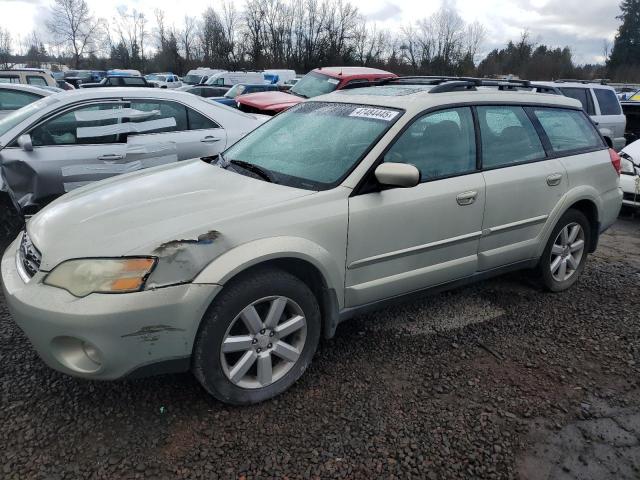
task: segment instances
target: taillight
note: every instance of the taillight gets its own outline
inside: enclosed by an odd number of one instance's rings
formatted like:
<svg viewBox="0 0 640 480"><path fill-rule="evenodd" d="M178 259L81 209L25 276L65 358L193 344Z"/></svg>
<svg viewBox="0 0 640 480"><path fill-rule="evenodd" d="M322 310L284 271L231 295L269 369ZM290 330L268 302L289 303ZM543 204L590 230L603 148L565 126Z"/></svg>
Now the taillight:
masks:
<svg viewBox="0 0 640 480"><path fill-rule="evenodd" d="M620 156L614 149L610 148L609 151L611 162L617 174L620 175L621 171L621 158Z"/></svg>

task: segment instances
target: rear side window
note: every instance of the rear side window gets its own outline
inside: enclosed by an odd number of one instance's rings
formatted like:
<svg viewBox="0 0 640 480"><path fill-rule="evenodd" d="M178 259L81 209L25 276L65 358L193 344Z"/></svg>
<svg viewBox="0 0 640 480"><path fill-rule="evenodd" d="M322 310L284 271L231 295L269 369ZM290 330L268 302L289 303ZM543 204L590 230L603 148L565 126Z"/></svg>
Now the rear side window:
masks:
<svg viewBox="0 0 640 480"><path fill-rule="evenodd" d="M524 162L545 158L546 154L536 130L522 107L516 106L483 106L477 108L480 126L482 141L483 167L488 168L507 166Z"/></svg>
<svg viewBox="0 0 640 480"><path fill-rule="evenodd" d="M26 78L28 84L35 85L43 86L47 86L47 82L44 78L40 76L28 75Z"/></svg>
<svg viewBox="0 0 640 480"><path fill-rule="evenodd" d="M548 138L554 152L565 152L575 150L585 149L602 148L603 146L602 140L593 125L583 113L579 111L554 108L537 108L533 110Z"/></svg>
<svg viewBox="0 0 640 480"><path fill-rule="evenodd" d="M401 136L386 154L384 158L385 162L403 163L412 164L420 170L422 181L434 180L438 178L468 173L476 170L476 150L474 124L470 108L466 107L440 111L423 116L414 122Z"/></svg>
<svg viewBox="0 0 640 480"><path fill-rule="evenodd" d="M595 88L594 92L600 107L601 115L618 115L622 114L620 105L616 96L613 90L606 89L600 88Z"/></svg>
<svg viewBox="0 0 640 480"><path fill-rule="evenodd" d="M42 97L33 94L24 92L5 89L0 89L0 110L16 110L25 106L37 100Z"/></svg>
<svg viewBox="0 0 640 480"><path fill-rule="evenodd" d="M15 75L0 75L0 83L20 83L20 81L19 76Z"/></svg>
<svg viewBox="0 0 640 480"><path fill-rule="evenodd" d="M188 130L187 111L183 105L178 103L169 101L147 100L134 100L130 102L132 109L148 113L149 115L134 119L133 118L129 121L145 124L141 128L140 134L180 131Z"/></svg>
<svg viewBox="0 0 640 480"><path fill-rule="evenodd" d="M564 95L568 97L573 98L580 101L585 112L590 115L594 115L595 113L591 96L590 91L586 88L579 88L565 87L560 89Z"/></svg>
<svg viewBox="0 0 640 480"><path fill-rule="evenodd" d="M217 123L201 114L187 107L188 125L190 130L212 129L221 128Z"/></svg>

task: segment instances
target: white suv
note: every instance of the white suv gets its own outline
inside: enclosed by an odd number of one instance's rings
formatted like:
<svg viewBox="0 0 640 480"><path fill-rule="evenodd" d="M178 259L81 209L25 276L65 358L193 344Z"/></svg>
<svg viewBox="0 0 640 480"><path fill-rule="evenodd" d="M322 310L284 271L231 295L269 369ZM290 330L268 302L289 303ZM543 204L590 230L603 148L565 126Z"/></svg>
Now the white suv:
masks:
<svg viewBox="0 0 640 480"><path fill-rule="evenodd" d="M309 366L321 336L333 337L338 323L359 313L417 293L458 285L516 269L537 267L544 287L557 293L575 284L601 233L616 220L622 196L619 184L620 158L606 144L577 101L559 95L481 90L482 80L448 81L412 79L390 81L389 85L341 91L301 103L269 121L225 151L214 164L195 160L138 172L77 189L37 213L5 253L1 269L6 301L15 319L48 365L73 376L100 379L191 369L207 391L223 401L238 404L258 402L277 395L293 384Z"/></svg>
<svg viewBox="0 0 640 480"><path fill-rule="evenodd" d="M614 88L605 84L574 80L560 80L553 82L536 82L537 84L555 87L564 95L579 101L585 111L593 120L609 145L618 151L626 145L626 140L624 136L626 125L626 119Z"/></svg>

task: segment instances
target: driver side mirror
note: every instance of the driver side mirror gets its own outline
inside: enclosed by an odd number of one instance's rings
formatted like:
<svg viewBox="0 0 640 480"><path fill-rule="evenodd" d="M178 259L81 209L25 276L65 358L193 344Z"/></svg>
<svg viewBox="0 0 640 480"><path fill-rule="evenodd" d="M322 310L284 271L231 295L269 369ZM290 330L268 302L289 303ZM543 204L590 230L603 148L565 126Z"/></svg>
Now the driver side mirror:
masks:
<svg viewBox="0 0 640 480"><path fill-rule="evenodd" d="M419 184L421 176L420 172L414 165L401 163L382 163L376 168L374 173L377 180L381 185L406 188L414 187Z"/></svg>
<svg viewBox="0 0 640 480"><path fill-rule="evenodd" d="M17 139L18 146L20 146L23 150L28 152L33 151L33 148L31 136L28 134L23 134Z"/></svg>

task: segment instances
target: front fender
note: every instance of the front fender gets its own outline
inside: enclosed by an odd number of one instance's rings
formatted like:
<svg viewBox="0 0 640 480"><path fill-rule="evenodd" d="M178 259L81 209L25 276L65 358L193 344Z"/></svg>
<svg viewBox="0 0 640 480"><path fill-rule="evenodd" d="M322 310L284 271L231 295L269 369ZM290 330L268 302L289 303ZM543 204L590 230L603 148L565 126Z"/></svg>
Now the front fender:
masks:
<svg viewBox="0 0 640 480"><path fill-rule="evenodd" d="M236 275L251 267L270 260L286 258L293 258L306 261L315 266L322 275L328 287L335 290L340 308L344 305L344 266L337 263L334 256L321 246L307 239L296 237L281 236L252 241L236 247L226 252L214 260L198 274L192 283L223 285Z"/></svg>

